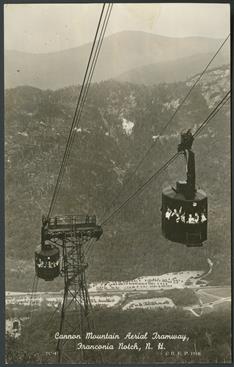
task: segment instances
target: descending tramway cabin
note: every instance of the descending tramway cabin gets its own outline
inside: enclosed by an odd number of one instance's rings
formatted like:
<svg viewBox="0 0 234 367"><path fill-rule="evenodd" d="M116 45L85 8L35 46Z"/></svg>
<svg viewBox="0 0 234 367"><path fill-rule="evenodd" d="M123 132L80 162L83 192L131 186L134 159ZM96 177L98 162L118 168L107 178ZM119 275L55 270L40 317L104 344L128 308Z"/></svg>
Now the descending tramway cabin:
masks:
<svg viewBox="0 0 234 367"><path fill-rule="evenodd" d="M91 216L87 215L86 216L78 215L67 215L63 216L56 216L51 218L47 218L43 216L42 220L41 237L41 245L39 245L35 252L35 270L38 277L48 281L53 280L60 275L61 262L60 257L60 251L59 247L62 246L63 240L69 238L74 240L78 238L87 239L94 238L97 240L102 236L103 231L100 225L97 225L95 215Z"/></svg>

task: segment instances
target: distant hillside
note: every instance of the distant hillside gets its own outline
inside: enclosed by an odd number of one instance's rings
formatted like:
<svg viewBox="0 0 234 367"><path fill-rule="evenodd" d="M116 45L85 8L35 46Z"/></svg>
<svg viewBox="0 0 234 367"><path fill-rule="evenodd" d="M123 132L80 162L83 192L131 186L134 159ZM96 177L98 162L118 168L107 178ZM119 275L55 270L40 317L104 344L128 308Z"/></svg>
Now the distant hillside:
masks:
<svg viewBox="0 0 234 367"><path fill-rule="evenodd" d="M213 54L209 53L207 54L199 54L184 58L180 58L176 60L152 64L140 67L126 72L122 74L115 78L117 80L123 82L129 82L139 84L151 85L156 84L168 82L167 83L173 82L184 81L193 75L201 72L212 58ZM228 57L223 53L216 56L209 69L224 65L229 63Z"/></svg>
<svg viewBox="0 0 234 367"><path fill-rule="evenodd" d="M206 73L201 83L197 86L149 155L131 182L119 193L136 165L146 152L156 136L168 121L183 98L188 92L192 81L148 86L112 81L100 82L91 86L82 121L79 127L54 213L96 213L100 221L115 196L119 194L115 205L119 205L172 155L177 149L179 134L183 129L196 126L203 121L229 88L230 80L230 71L226 66ZM182 158L171 166L105 226L102 238L94 244L94 248L89 260L90 264L88 270L89 280L121 280L182 270L203 270L207 268L207 256L214 262L214 270L211 277L216 283L224 284L230 281L230 257L231 241L230 220L230 107L228 102L202 133L194 142L197 166L197 185L207 192L209 200L209 236L204 248L189 249L182 245L172 243L162 238L160 225L161 191L163 187L174 184L185 175L185 164ZM5 164L6 170L5 174L6 190L5 198L6 216L6 254L10 264L7 268L6 280L7 290L30 289L32 280L34 250L40 241L41 215L47 212L55 184L80 87L70 87L53 91L49 90L45 91L31 87L18 87L5 91L5 137L6 145Z"/></svg>
<svg viewBox="0 0 234 367"><path fill-rule="evenodd" d="M130 31L125 31L108 36L104 41L95 72L93 81L96 82L118 77L125 73L131 72L129 77L120 77L121 80L135 82L141 79L142 83L147 84L158 83L158 77L160 82L168 82L182 80L199 71L197 67L203 65L203 56L206 63L206 54L213 54L218 48L222 41L215 39L197 37L181 38L171 38L142 32ZM22 85L28 85L43 89L55 89L67 86L80 84L82 82L84 73L91 47L90 43L79 47L58 52L43 54L33 54L16 51L5 51L5 87L10 88ZM227 44L222 51L219 61L216 65L220 65L228 62L229 51ZM192 57L184 61L184 65L175 60ZM154 68L153 64L157 64L158 71ZM183 67L189 69L181 71ZM200 60L196 66L197 59Z"/></svg>

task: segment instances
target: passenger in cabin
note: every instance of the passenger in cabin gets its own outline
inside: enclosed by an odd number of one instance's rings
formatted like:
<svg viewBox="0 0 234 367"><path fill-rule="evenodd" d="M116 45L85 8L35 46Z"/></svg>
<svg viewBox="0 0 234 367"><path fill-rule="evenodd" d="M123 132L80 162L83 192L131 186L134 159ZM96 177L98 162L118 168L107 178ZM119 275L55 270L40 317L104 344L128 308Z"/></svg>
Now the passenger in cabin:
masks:
<svg viewBox="0 0 234 367"><path fill-rule="evenodd" d="M174 209L171 215L171 219L172 217L176 223L178 223L180 219L180 217L177 211L177 209Z"/></svg>
<svg viewBox="0 0 234 367"><path fill-rule="evenodd" d="M185 211L181 216L180 218L181 222L185 223Z"/></svg>
<svg viewBox="0 0 234 367"><path fill-rule="evenodd" d="M207 219L204 213L202 213L201 216L201 221L202 223L206 221L207 221Z"/></svg>
<svg viewBox="0 0 234 367"><path fill-rule="evenodd" d="M58 260L57 262L53 261L49 261L48 263L48 267L51 268L55 268L58 264Z"/></svg>
<svg viewBox="0 0 234 367"><path fill-rule="evenodd" d="M171 216L172 212L172 210L167 207L167 210L165 214L166 219L168 219L169 220Z"/></svg>
<svg viewBox="0 0 234 367"><path fill-rule="evenodd" d="M188 217L187 223L192 224L196 223L195 222L195 218L192 217L192 214L189 214L189 219Z"/></svg>
<svg viewBox="0 0 234 367"><path fill-rule="evenodd" d="M195 213L195 218L194 219L195 223L198 223L199 221L199 217L198 213Z"/></svg>
<svg viewBox="0 0 234 367"><path fill-rule="evenodd" d="M43 261L42 261L40 257L37 263L37 267L39 268L43 268L45 265Z"/></svg>

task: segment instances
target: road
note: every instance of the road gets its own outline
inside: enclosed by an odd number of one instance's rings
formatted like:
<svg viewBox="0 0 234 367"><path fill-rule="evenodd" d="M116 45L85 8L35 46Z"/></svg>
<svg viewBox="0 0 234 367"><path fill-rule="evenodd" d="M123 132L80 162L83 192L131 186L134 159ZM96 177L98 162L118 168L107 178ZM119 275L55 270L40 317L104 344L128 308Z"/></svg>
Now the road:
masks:
<svg viewBox="0 0 234 367"><path fill-rule="evenodd" d="M227 307L228 305L231 309L231 288L229 287L213 286L209 286L207 287L201 288L198 290L196 290L196 295L198 296L199 300L199 304L197 305L190 306L184 307L184 310L187 310L191 312L194 316L199 317L203 314L212 311L218 306Z"/></svg>

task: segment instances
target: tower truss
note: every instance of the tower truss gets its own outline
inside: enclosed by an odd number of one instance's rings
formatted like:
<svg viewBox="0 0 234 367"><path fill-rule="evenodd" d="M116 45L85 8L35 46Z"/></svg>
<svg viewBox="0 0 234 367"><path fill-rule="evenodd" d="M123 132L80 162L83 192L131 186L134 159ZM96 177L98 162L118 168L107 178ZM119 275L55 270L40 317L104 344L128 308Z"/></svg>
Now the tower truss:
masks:
<svg viewBox="0 0 234 367"><path fill-rule="evenodd" d="M86 270L88 265L85 259L84 249L86 242L94 238L99 239L102 234L102 227L96 224L96 216L63 216L51 218L43 221L42 232L42 247L53 245L60 248L62 253L60 274L64 279L64 288L58 337L56 349L58 362L82 362L86 360L85 355L85 351L77 345L85 345L86 332L94 330L94 322L92 318L92 307L88 291L86 279Z"/></svg>

